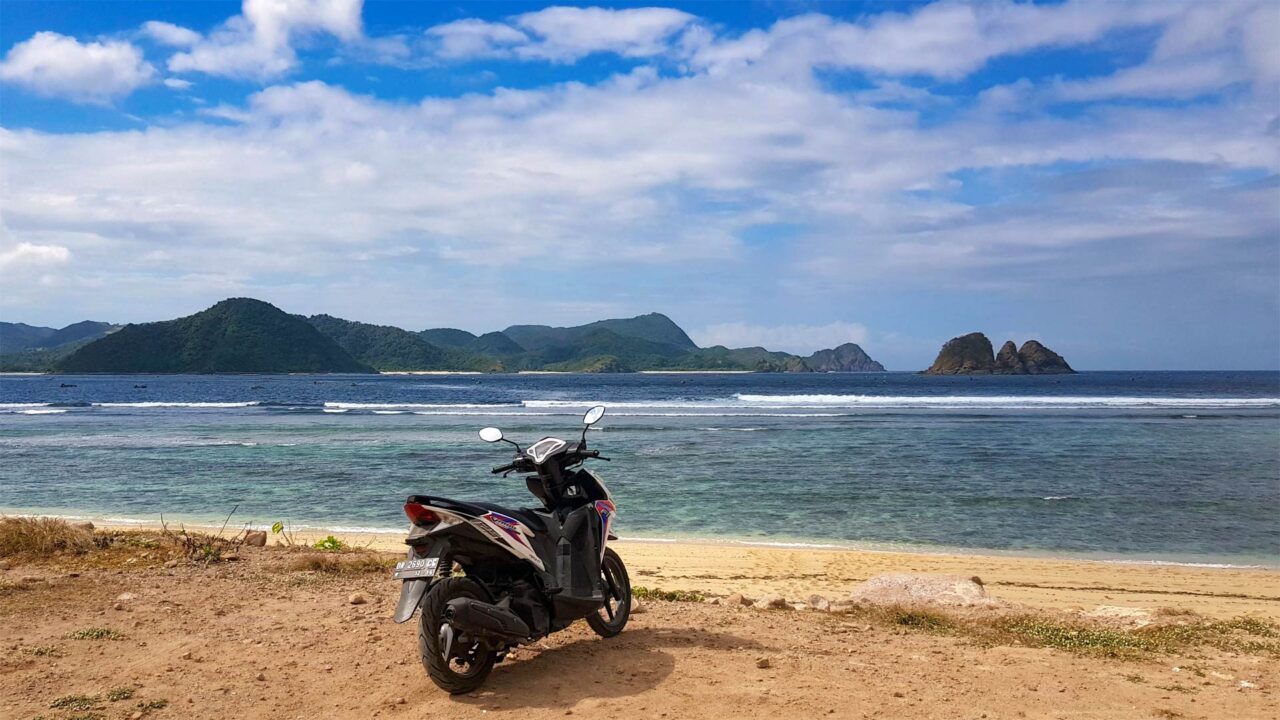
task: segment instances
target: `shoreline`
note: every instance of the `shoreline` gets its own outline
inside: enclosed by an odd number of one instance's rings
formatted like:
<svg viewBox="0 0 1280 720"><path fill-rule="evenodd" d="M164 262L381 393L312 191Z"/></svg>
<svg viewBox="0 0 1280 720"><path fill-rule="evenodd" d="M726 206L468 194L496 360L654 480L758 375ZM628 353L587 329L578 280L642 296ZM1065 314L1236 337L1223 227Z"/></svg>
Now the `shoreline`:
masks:
<svg viewBox="0 0 1280 720"><path fill-rule="evenodd" d="M1212 564L1180 564L1004 555L750 544L741 541L623 538L614 544L628 565L634 585L665 590L699 592L716 598L740 593L755 597L774 593L802 601L813 593L835 598L844 597L861 582L880 574L904 572L981 578L994 597L1032 608L1074 612L1112 605L1151 611L1171 608L1217 619L1250 616L1280 619L1280 569L1264 567L1235 567ZM353 549L396 554L405 552L401 532L307 527L291 531L294 546L309 546L331 534ZM127 522L73 518L93 522L98 529L146 531L160 530L160 522ZM166 520L169 529L217 533L222 523L189 523ZM246 527L232 520L222 534L228 538ZM268 531L268 545L285 545L283 538Z"/></svg>
<svg viewBox="0 0 1280 720"><path fill-rule="evenodd" d="M698 547L893 555L914 557L973 558L978 561L1017 560L1147 567L1191 568L1273 572L1280 576L1280 559L1274 564L1226 558L1172 559L1116 554L1103 551L1079 551L1039 549L1029 550L918 545L912 546L815 538L780 536L776 539L755 539L738 537L619 535L619 542L638 545ZM330 535L341 538L359 538L351 544L381 551L403 549L398 539L407 533L406 527L385 527L343 524L336 522L332 524L288 524L295 536L314 541ZM74 523L88 522L101 529L158 531L162 529L161 520L79 514L74 511L36 512L0 508L0 517L42 517L59 519ZM216 534L223 524L215 519L187 521L181 518L163 520L171 530L181 526L193 531ZM271 523L237 521L233 516L226 526L225 533L244 530L271 531Z"/></svg>

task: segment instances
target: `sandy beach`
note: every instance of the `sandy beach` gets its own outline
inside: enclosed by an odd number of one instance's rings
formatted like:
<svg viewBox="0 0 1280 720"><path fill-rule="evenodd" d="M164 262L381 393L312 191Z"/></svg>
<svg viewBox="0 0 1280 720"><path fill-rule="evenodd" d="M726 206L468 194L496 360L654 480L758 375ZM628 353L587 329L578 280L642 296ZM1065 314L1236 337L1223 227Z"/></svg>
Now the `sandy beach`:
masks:
<svg viewBox="0 0 1280 720"><path fill-rule="evenodd" d="M1074 642L1037 642L989 632L980 612L905 614L899 610L826 611L743 607L729 596L779 593L795 604L819 593L837 602L867 577L890 571L981 577L992 598L1007 602L1019 623L1062 622L1074 607L1162 608L1179 623L1242 616L1280 618L1280 575L1277 571L1133 565L1039 559L636 542L617 543L636 585L666 592L647 595L622 636L602 641L581 624L518 650L474 693L450 698L429 682L418 662L415 624L396 625L388 620L399 591L387 572L398 556L397 536L341 534L351 551L327 554L303 547L244 547L215 563L193 561L155 531L115 532L108 548L79 554L0 560L0 716L7 718L340 718L629 716L704 719L725 717L944 718L1266 718L1280 711L1273 689L1280 680L1280 651L1270 638L1276 625L1233 621L1209 643L1134 652L1073 651ZM1133 636L1099 626L1095 640L1109 644ZM300 546L320 536L304 532L292 538Z"/></svg>
<svg viewBox="0 0 1280 720"><path fill-rule="evenodd" d="M652 588L699 592L710 596L779 594L794 599L817 593L837 598L872 576L895 572L977 576L1000 598L1033 607L1060 610L1087 609L1104 604L1149 609L1176 607L1209 617L1224 618L1246 615L1280 619L1280 569L1220 567L1139 562L1076 560L1026 556L854 550L706 542L676 542L621 539L614 545L627 561L634 583ZM397 534L310 529L293 533L295 544L309 545L331 534L353 547L387 553L403 553L403 537ZM132 525L99 523L99 527L121 530L160 530L159 524ZM217 533L220 527L187 525L193 531ZM268 543L281 543L280 536L272 536ZM233 526L222 532L228 536L237 531Z"/></svg>

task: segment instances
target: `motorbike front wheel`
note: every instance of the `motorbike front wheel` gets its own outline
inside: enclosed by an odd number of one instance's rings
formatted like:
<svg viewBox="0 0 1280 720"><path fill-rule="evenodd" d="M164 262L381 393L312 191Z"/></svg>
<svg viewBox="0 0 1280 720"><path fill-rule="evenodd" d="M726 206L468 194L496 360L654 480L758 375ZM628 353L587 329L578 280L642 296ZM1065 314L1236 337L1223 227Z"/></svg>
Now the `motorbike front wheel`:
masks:
<svg viewBox="0 0 1280 720"><path fill-rule="evenodd" d="M448 577L435 582L422 601L419 626L418 641L421 661L433 683L451 694L469 693L481 686L491 671L495 661L495 653L487 645L465 637L445 621L444 614L448 602L457 598L470 598L484 602L491 602L483 587L473 580L463 577Z"/></svg>
<svg viewBox="0 0 1280 720"><path fill-rule="evenodd" d="M587 623L600 636L606 638L615 636L623 630L628 621L632 602L631 587L625 566L621 559L613 549L607 547L602 560L601 567L605 588L604 604L598 612L586 617Z"/></svg>

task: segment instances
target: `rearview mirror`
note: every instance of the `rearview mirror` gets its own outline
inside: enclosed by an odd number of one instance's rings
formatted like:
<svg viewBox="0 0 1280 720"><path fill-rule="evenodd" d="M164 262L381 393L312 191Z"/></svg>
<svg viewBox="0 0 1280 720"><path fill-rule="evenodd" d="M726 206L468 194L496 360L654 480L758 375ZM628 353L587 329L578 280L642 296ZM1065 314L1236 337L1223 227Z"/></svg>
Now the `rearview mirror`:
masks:
<svg viewBox="0 0 1280 720"><path fill-rule="evenodd" d="M587 411L584 416L583 421L586 426L591 426L601 419L605 412L605 407L601 405L597 405Z"/></svg>
<svg viewBox="0 0 1280 720"><path fill-rule="evenodd" d="M479 436L483 441L491 443L501 441L503 438L503 433L498 427L485 427L479 431Z"/></svg>

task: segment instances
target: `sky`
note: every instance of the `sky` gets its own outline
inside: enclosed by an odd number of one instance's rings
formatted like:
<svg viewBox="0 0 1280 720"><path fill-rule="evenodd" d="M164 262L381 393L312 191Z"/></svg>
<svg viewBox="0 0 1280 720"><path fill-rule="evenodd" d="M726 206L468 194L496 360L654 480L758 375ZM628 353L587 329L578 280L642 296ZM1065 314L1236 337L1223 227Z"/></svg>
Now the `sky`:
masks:
<svg viewBox="0 0 1280 720"><path fill-rule="evenodd" d="M1280 4L1272 2L698 3L573 5L270 0L235 2L5 2L0 5L0 319L55 327L85 319L140 323L190 314L228 296L254 296L296 313L320 313L412 329L445 326L484 331L525 323L561 325L656 311L669 315L698 342L805 352L853 340L892 370L925 368L946 338L981 330L994 341L1039 339L1081 369L1280 369L1280 23Z"/></svg>

